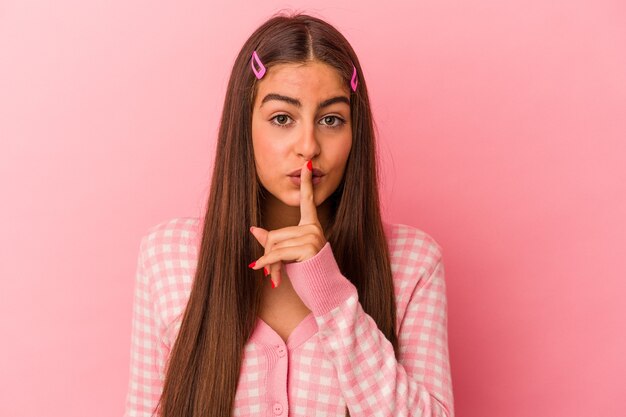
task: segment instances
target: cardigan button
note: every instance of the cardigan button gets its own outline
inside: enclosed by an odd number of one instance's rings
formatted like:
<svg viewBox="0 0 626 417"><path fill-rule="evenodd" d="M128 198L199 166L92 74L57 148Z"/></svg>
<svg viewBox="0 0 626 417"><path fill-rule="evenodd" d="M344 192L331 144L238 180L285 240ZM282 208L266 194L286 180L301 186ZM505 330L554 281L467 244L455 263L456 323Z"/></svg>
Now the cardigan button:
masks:
<svg viewBox="0 0 626 417"><path fill-rule="evenodd" d="M275 415L279 415L282 414L283 410L283 408L281 404L279 403L275 403L273 406L273 411Z"/></svg>
<svg viewBox="0 0 626 417"><path fill-rule="evenodd" d="M283 357L287 354L286 353L284 346L277 345L277 352L279 356L279 357Z"/></svg>

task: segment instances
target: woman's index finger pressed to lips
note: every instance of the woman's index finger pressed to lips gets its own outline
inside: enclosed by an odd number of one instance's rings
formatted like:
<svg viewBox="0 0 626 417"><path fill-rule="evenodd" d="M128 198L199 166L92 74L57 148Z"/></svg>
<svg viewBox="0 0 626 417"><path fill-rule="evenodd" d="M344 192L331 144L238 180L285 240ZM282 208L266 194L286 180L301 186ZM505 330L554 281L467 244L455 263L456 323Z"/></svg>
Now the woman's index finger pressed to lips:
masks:
<svg viewBox="0 0 626 417"><path fill-rule="evenodd" d="M258 240L264 246L265 252L263 256L249 265L253 269L258 269L267 265L271 276L272 286L274 288L280 284L281 278L282 260L278 259L275 260L277 251L284 251L292 246L288 246L281 248L276 248L276 243L291 239L302 235L309 231L312 226L306 227L301 226L314 225L319 226L319 221L317 215L317 209L315 205L312 180L313 174L312 160L310 160L302 166L300 174L300 210L301 214L298 226L289 226L279 229L271 231L266 231L264 237ZM317 233L317 229L310 232Z"/></svg>
<svg viewBox="0 0 626 417"><path fill-rule="evenodd" d="M312 224L318 223L317 213L314 199L312 179L313 176L312 171L312 159L303 166L301 171L300 192L300 205L301 217L299 225Z"/></svg>

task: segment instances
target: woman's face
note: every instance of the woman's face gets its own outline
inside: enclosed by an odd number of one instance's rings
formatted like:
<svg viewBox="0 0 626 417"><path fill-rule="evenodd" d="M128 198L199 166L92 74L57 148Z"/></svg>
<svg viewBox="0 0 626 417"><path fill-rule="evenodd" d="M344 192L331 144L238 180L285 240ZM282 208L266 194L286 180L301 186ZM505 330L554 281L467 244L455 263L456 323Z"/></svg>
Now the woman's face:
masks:
<svg viewBox="0 0 626 417"><path fill-rule="evenodd" d="M262 185L274 196L288 206L300 206L299 185L295 184L289 176L294 170L298 170L311 158L313 167L323 172L320 182L313 185L315 205L320 205L335 191L341 182L352 143L352 134L348 87L334 68L326 64L316 61L305 64L280 64L269 69L263 78L257 82L257 92L252 115L252 137L257 174Z"/></svg>

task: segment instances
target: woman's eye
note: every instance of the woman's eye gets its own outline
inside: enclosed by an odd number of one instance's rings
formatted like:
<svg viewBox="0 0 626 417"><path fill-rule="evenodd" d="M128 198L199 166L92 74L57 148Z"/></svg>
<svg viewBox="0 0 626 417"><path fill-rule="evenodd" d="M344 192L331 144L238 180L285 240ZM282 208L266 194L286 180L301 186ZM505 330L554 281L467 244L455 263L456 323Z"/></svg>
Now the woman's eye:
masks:
<svg viewBox="0 0 626 417"><path fill-rule="evenodd" d="M331 128L336 128L340 127L345 124L345 121L337 116L327 116L322 119L322 120L327 121L330 119L331 123L334 120L336 120L340 123L337 124L329 125L326 125Z"/></svg>
<svg viewBox="0 0 626 417"><path fill-rule="evenodd" d="M273 122L272 123L280 127L287 127L288 125L283 123L283 121L285 121L290 118L290 117L284 114L279 114L271 119L271 120L275 120L279 123Z"/></svg>
<svg viewBox="0 0 626 417"><path fill-rule="evenodd" d="M332 129L340 127L346 123L343 119L337 116L327 116L321 119L321 121L325 122L324 125ZM275 126L286 128L292 123L286 123L291 117L285 114L279 114L270 119L272 124L277 125ZM333 124L333 121L337 121L340 123Z"/></svg>

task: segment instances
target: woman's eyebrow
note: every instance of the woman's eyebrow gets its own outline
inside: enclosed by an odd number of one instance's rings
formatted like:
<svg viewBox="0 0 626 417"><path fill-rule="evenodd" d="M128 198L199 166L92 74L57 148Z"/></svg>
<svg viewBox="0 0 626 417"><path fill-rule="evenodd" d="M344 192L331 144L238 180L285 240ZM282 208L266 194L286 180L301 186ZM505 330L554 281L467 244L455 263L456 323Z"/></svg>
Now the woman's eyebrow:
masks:
<svg viewBox="0 0 626 417"><path fill-rule="evenodd" d="M301 109L301 102L297 99L275 93L268 93L263 99L260 107L262 107L264 103L273 100L283 101L296 107ZM337 96L323 101L319 104L317 109L319 110L325 107L327 107L335 103L342 102L350 105L350 99L344 96Z"/></svg>

